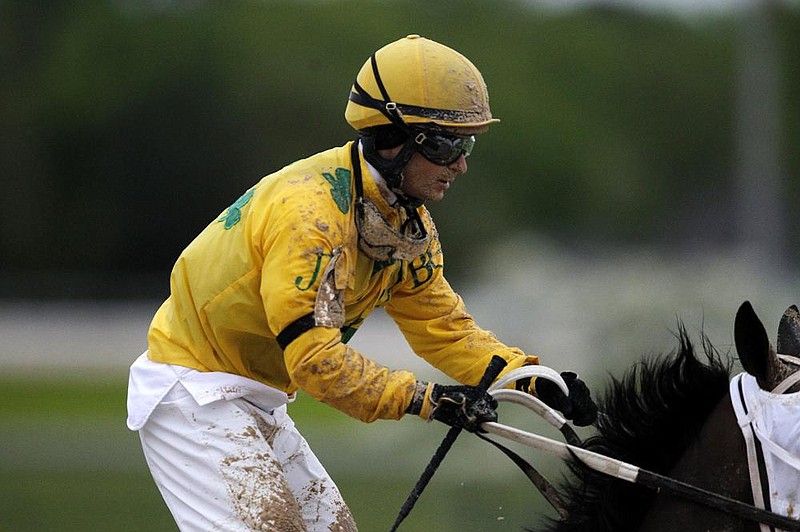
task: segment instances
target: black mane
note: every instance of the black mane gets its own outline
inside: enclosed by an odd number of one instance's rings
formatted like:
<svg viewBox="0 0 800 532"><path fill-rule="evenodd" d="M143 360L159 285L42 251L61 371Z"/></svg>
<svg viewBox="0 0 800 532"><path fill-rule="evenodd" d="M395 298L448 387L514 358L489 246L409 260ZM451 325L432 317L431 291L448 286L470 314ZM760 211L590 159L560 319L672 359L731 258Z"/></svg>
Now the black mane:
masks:
<svg viewBox="0 0 800 532"><path fill-rule="evenodd" d="M684 327L679 324L679 349L662 358L646 357L626 372L621 381L613 377L605 394L597 399L600 410L605 413L596 424L598 434L584 441L585 448L661 474L667 474L686 449L718 402L727 394L732 364L729 357L722 357L704 336L703 343L706 363L700 361ZM560 488L570 517L564 522L550 521L544 529L555 532L629 531L638 527L654 497L653 491L590 470L573 460L569 464L570 476Z"/></svg>

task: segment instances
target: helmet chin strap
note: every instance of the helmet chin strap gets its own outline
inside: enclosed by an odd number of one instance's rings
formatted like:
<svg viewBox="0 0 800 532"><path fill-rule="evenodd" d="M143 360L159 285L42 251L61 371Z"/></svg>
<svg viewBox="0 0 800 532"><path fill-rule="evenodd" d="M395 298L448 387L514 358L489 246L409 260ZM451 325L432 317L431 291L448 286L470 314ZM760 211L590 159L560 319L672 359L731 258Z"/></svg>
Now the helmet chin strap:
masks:
<svg viewBox="0 0 800 532"><path fill-rule="evenodd" d="M374 135L361 135L364 157L372 166L376 168L392 191L397 195L399 203L405 207L417 208L423 204L424 200L407 195L402 189L403 172L415 151L413 137L409 136L396 156L390 160L381 156L376 148Z"/></svg>
<svg viewBox="0 0 800 532"><path fill-rule="evenodd" d="M401 205L407 209L421 206L424 200L406 195L401 188L403 177L402 173L414 154L414 137L411 126L406 123L398 106L389 96L381 78L377 63L376 54L373 53L370 59L372 71L383 100L374 98L356 82L354 82L355 96L361 104L378 110L395 126L406 132L407 137L397 155L391 160L383 158L378 152L375 142L375 136L370 134L361 134L365 159L377 169L386 181L390 189L396 194Z"/></svg>

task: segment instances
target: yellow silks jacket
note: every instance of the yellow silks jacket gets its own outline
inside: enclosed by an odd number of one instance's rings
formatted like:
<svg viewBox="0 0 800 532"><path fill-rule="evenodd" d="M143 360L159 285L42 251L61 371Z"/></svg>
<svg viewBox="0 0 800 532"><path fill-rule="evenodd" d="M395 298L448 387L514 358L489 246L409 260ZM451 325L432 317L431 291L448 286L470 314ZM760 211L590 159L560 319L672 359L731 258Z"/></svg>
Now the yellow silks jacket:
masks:
<svg viewBox="0 0 800 532"><path fill-rule="evenodd" d="M444 278L441 246L433 222L425 206L417 209L431 236L427 251L412 261L373 261L359 251L354 215L353 169L349 143L292 164L258 182L211 223L183 250L170 275L170 295L155 314L148 335L149 359L206 371L228 372L250 378L291 394L299 389L359 420L399 419L412 398L416 380L412 372L386 369L345 344L373 309L383 306L399 327L414 352L458 382L476 385L494 353L508 360L507 371L539 360L500 343L491 332L480 329ZM322 284L343 296L343 318L323 318L324 325L309 328L282 350L275 338L297 319L319 310ZM365 162L359 158L365 195L395 228L406 214L389 206L372 178Z"/></svg>

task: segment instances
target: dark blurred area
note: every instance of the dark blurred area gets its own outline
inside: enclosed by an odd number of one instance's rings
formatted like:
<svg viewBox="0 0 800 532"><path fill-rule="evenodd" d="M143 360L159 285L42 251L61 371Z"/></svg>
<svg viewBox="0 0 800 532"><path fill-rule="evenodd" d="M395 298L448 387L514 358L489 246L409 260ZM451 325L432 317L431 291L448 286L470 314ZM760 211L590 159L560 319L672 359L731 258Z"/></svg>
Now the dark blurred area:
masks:
<svg viewBox="0 0 800 532"><path fill-rule="evenodd" d="M745 246L777 268L797 267L798 228L789 224L789 198L797 198L800 167L798 116L800 100L800 12L781 2L754 2L752 8L701 16L684 17L609 6L567 10L545 9L533 2L442 1L422 4L418 2L202 0L25 1L0 0L0 280L0 298L160 299L166 295L169 267L186 244L253 182L291 162L355 137L343 117L348 91L358 69L374 50L409 33L418 33L461 51L480 68L489 86L493 111L503 121L479 139L469 169L442 204L431 205L444 243L450 279L469 280L473 266L491 244L520 233L545 234L589 255L608 247L649 245L671 254Z"/></svg>

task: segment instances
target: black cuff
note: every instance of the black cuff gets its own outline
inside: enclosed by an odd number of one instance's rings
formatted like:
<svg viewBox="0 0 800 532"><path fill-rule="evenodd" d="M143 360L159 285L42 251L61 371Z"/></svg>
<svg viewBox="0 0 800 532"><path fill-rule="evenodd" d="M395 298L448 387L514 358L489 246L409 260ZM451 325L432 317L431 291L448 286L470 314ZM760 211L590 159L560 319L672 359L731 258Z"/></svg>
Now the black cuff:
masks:
<svg viewBox="0 0 800 532"><path fill-rule="evenodd" d="M428 384L418 380L415 385L414 394L410 403L404 412L407 414L419 415L422 409Z"/></svg>

